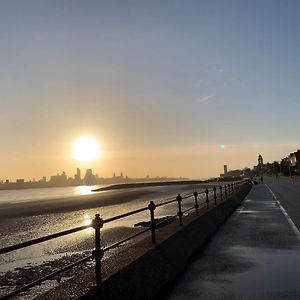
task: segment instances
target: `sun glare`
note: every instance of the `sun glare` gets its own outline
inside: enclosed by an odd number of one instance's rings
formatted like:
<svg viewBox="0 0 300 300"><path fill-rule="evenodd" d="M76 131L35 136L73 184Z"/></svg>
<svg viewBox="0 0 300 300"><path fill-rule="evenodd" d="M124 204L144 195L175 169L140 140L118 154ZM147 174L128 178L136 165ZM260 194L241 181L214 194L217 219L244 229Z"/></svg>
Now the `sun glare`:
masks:
<svg viewBox="0 0 300 300"><path fill-rule="evenodd" d="M101 150L99 142L94 138L92 137L83 136L85 137L81 137L74 142L74 145L73 158L80 161L90 161L95 160L99 158L101 154Z"/></svg>

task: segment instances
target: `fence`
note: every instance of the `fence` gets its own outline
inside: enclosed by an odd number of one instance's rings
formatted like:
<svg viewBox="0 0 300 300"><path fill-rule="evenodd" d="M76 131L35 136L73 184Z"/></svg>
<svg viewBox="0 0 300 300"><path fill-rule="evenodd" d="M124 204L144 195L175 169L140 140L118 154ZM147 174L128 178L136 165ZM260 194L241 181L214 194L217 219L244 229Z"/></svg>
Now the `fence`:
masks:
<svg viewBox="0 0 300 300"><path fill-rule="evenodd" d="M215 186L211 189L206 188L204 192L197 192L197 190L190 194L183 196L179 194L173 199L156 204L152 201L150 201L148 206L138 209L106 219L101 219L100 214L96 214L91 224L81 226L67 230L45 236L3 248L0 249L0 254L4 254L33 245L81 231L92 227L95 231L95 248L90 255L45 276L11 292L0 299L8 299L21 293L53 277L93 258L95 259L95 276L97 284L101 284L101 261L105 253L110 250L149 231L151 234L151 240L154 245L157 241L156 236L156 228L166 222L170 222L178 218L180 227L183 225L183 215L188 212L194 210L196 215L199 216L199 208L204 207L209 210L211 199L217 206L217 200L223 201L230 197L235 191L240 189L241 186L249 182L249 180L244 180L242 181L234 182L217 187ZM150 216L150 226L147 228L108 246L101 249L101 229L105 224L119 220L129 216L135 215L149 210ZM172 204L173 203L177 203L178 212L174 215L168 217L158 222L155 218L155 210L160 207ZM190 198L194 199L193 206L182 211L182 202ZM204 201L199 203L199 196L204 195Z"/></svg>

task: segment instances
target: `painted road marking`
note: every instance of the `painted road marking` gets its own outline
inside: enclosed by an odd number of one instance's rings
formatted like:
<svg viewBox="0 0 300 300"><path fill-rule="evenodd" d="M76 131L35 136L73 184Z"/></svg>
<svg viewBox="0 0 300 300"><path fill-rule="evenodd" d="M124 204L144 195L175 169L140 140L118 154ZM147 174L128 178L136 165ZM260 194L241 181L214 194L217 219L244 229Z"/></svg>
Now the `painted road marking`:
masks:
<svg viewBox="0 0 300 300"><path fill-rule="evenodd" d="M300 232L297 227L289 216L288 214L279 201L274 193L271 189L266 183L265 185L269 190L273 197L276 202L289 223L299 240L300 238Z"/></svg>

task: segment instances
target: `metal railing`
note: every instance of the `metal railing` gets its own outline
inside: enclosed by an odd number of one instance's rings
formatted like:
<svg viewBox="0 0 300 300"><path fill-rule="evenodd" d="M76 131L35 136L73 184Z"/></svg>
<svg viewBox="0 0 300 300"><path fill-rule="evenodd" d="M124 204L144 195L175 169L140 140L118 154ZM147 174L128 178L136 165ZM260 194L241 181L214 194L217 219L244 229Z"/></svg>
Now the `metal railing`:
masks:
<svg viewBox="0 0 300 300"><path fill-rule="evenodd" d="M77 227L71 229L48 235L3 248L0 248L0 254L4 254L33 245L37 244L84 230L92 227L95 231L94 240L95 238L95 248L91 254L81 259L62 268L11 292L0 298L3 299L7 299L17 295L53 277L93 258L95 259L95 275L96 281L99 285L101 282L101 261L105 253L106 252L149 231L151 232L151 243L156 244L157 240L156 235L157 227L170 222L178 218L180 226L183 226L183 215L191 210L195 210L195 214L199 216L199 208L203 207L209 210L211 200L213 200L216 207L217 203L217 199L219 198L220 202L228 198L243 185L249 183L249 179L241 181L225 184L224 186L220 185L217 189L216 185L211 189L206 188L204 192L197 192L197 190L190 194L182 196L179 193L175 198L156 204L151 200L148 206L138 209L106 219L101 219L100 214L96 214L91 224ZM150 227L103 248L101 248L101 229L104 225L124 218L130 216L138 214L149 210L150 214ZM177 203L178 210L176 214L167 217L157 222L155 218L155 210L160 207L175 203ZM193 206L192 206L182 211L182 201L193 197ZM204 196L204 202L199 202L199 197L200 195ZM211 193L212 199L209 198Z"/></svg>

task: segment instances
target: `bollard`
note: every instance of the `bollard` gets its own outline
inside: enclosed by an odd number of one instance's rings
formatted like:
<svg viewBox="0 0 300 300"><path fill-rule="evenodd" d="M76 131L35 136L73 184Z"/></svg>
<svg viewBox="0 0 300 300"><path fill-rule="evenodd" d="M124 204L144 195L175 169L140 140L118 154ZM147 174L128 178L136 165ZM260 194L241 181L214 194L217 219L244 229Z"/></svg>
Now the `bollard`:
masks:
<svg viewBox="0 0 300 300"><path fill-rule="evenodd" d="M156 206L154 202L152 201L151 200L148 206L149 211L150 209L150 223L151 235L152 243L155 244L156 244L156 224L154 212L156 208Z"/></svg>
<svg viewBox="0 0 300 300"><path fill-rule="evenodd" d="M215 207L217 205L217 201L216 203L217 197L216 192L216 188L215 185L213 189L214 193L214 197Z"/></svg>
<svg viewBox="0 0 300 300"><path fill-rule="evenodd" d="M99 285L101 282L101 260L104 254L103 250L101 248L100 230L103 226L103 220L104 219L100 218L100 214L96 214L94 219L92 222L92 226L95 230L95 250L93 251L93 255L95 259L95 264L96 280Z"/></svg>
<svg viewBox="0 0 300 300"><path fill-rule="evenodd" d="M222 186L219 187L220 191L220 198L222 202L223 199Z"/></svg>
<svg viewBox="0 0 300 300"><path fill-rule="evenodd" d="M209 192L207 188L206 188L205 192L206 196L206 201L207 209L209 209L209 203L208 194Z"/></svg>
<svg viewBox="0 0 300 300"><path fill-rule="evenodd" d="M224 185L225 193L225 198L227 198L227 187L228 186Z"/></svg>
<svg viewBox="0 0 300 300"><path fill-rule="evenodd" d="M182 217L183 215L181 207L182 198L180 194L178 194L177 199L176 197L178 204L178 214L180 225L181 227L183 224Z"/></svg>
<svg viewBox="0 0 300 300"><path fill-rule="evenodd" d="M194 195L193 193L195 200L195 207L194 205L196 212L197 217L198 215L198 206L199 208L197 197L198 197L198 193L195 189Z"/></svg>

